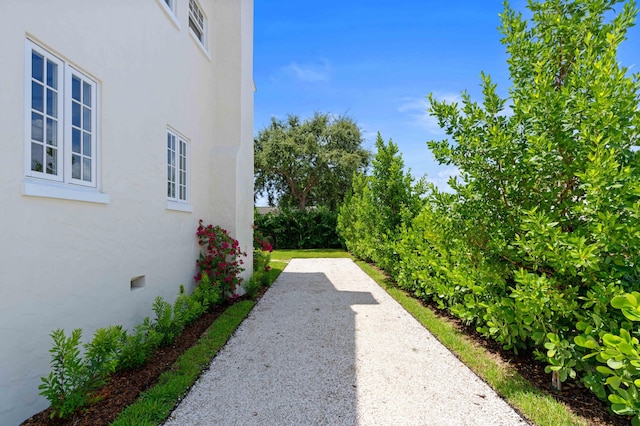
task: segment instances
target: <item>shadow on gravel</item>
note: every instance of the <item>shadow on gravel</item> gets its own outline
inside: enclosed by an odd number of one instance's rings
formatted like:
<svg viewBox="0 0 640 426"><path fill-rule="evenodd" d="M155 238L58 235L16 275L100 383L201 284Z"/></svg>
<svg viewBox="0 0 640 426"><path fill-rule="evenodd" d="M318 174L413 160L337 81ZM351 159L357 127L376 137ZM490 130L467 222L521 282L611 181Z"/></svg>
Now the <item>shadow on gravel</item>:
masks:
<svg viewBox="0 0 640 426"><path fill-rule="evenodd" d="M227 346L212 363L211 370L202 377L202 385L192 388L194 401L185 400L183 405L173 413L173 420L167 424L228 424L247 425L330 424L357 425L355 314L352 305L378 304L370 292L339 291L323 273L302 273L285 271L264 296ZM213 407L208 414L201 411L207 405ZM199 422L191 417L198 410Z"/></svg>

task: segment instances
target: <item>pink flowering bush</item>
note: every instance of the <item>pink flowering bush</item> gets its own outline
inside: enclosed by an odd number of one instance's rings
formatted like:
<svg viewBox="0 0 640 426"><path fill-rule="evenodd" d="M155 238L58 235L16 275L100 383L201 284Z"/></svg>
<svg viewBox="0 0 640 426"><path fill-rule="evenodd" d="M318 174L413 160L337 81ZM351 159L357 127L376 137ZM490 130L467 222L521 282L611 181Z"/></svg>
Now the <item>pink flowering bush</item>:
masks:
<svg viewBox="0 0 640 426"><path fill-rule="evenodd" d="M198 243L204 248L197 261L198 272L194 278L197 283L201 283L203 272L211 279L211 285L220 287L222 294L233 298L236 294L236 290L242 281L240 274L244 270L242 256L248 256L240 249L238 241L232 238L227 231L219 226L208 225L204 226L201 219L197 230Z"/></svg>

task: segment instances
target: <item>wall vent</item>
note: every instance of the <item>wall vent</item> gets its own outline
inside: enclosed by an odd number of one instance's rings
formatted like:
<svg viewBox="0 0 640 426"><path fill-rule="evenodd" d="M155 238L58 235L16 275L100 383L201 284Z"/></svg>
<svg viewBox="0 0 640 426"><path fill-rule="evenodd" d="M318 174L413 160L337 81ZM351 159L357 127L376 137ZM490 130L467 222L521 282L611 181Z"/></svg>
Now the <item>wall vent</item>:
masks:
<svg viewBox="0 0 640 426"><path fill-rule="evenodd" d="M131 291L136 290L142 289L145 286L146 282L145 275L135 277L131 278L130 283L130 287Z"/></svg>

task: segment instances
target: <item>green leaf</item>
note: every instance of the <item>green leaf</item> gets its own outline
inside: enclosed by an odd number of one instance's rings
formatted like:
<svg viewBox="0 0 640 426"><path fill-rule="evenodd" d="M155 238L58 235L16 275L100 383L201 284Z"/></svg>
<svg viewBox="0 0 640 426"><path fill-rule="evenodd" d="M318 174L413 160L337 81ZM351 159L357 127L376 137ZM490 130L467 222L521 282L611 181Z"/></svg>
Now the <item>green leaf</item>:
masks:
<svg viewBox="0 0 640 426"><path fill-rule="evenodd" d="M608 399L611 403L616 404L621 404L625 405L627 404L627 400L617 394L610 394L608 397Z"/></svg>
<svg viewBox="0 0 640 426"><path fill-rule="evenodd" d="M607 365L614 370L619 369L624 367L624 363L621 361L617 360L613 358L609 358L607 361Z"/></svg>
<svg viewBox="0 0 640 426"><path fill-rule="evenodd" d="M630 415L634 413L634 410L625 404L613 404L612 403L611 408L613 412L619 415Z"/></svg>
<svg viewBox="0 0 640 426"><path fill-rule="evenodd" d="M623 341L621 337L610 334L605 334L602 339L603 339L603 343L608 346L613 347L617 346L617 345Z"/></svg>
<svg viewBox="0 0 640 426"><path fill-rule="evenodd" d="M607 367L603 366L597 366L596 369L598 372L604 375L615 375L615 372L611 369Z"/></svg>
<svg viewBox="0 0 640 426"><path fill-rule="evenodd" d="M605 383L615 389L618 389L620 386L621 382L621 378L617 376L611 376L609 377L608 377Z"/></svg>

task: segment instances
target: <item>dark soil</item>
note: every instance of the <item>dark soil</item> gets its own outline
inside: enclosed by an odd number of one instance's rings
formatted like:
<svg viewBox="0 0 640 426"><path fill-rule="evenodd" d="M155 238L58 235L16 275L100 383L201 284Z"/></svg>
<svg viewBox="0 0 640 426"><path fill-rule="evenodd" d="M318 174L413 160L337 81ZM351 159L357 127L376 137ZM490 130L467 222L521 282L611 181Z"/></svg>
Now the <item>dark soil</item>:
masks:
<svg viewBox="0 0 640 426"><path fill-rule="evenodd" d="M50 419L50 409L45 410L24 421L21 426L40 426L44 425L63 426L98 426L110 424L125 407L135 402L139 394L155 384L161 373L170 368L177 358L194 344L225 308L221 307L216 311L207 313L190 326L186 328L173 346L159 349L143 367L133 370L122 371L116 374L105 387L98 392L101 401L68 419ZM552 390L550 375L544 372L544 364L535 360L532 353L521 353L517 355L511 352L505 351L496 342L485 340L471 327L465 326L462 322L434 306L428 305L439 316L452 322L474 342L489 351L497 360L516 368L521 375L544 393L551 395L575 413L585 418L593 426L630 426L630 418L615 415L609 411L608 404L600 400L579 382L568 382L563 384L563 390L559 392Z"/></svg>

